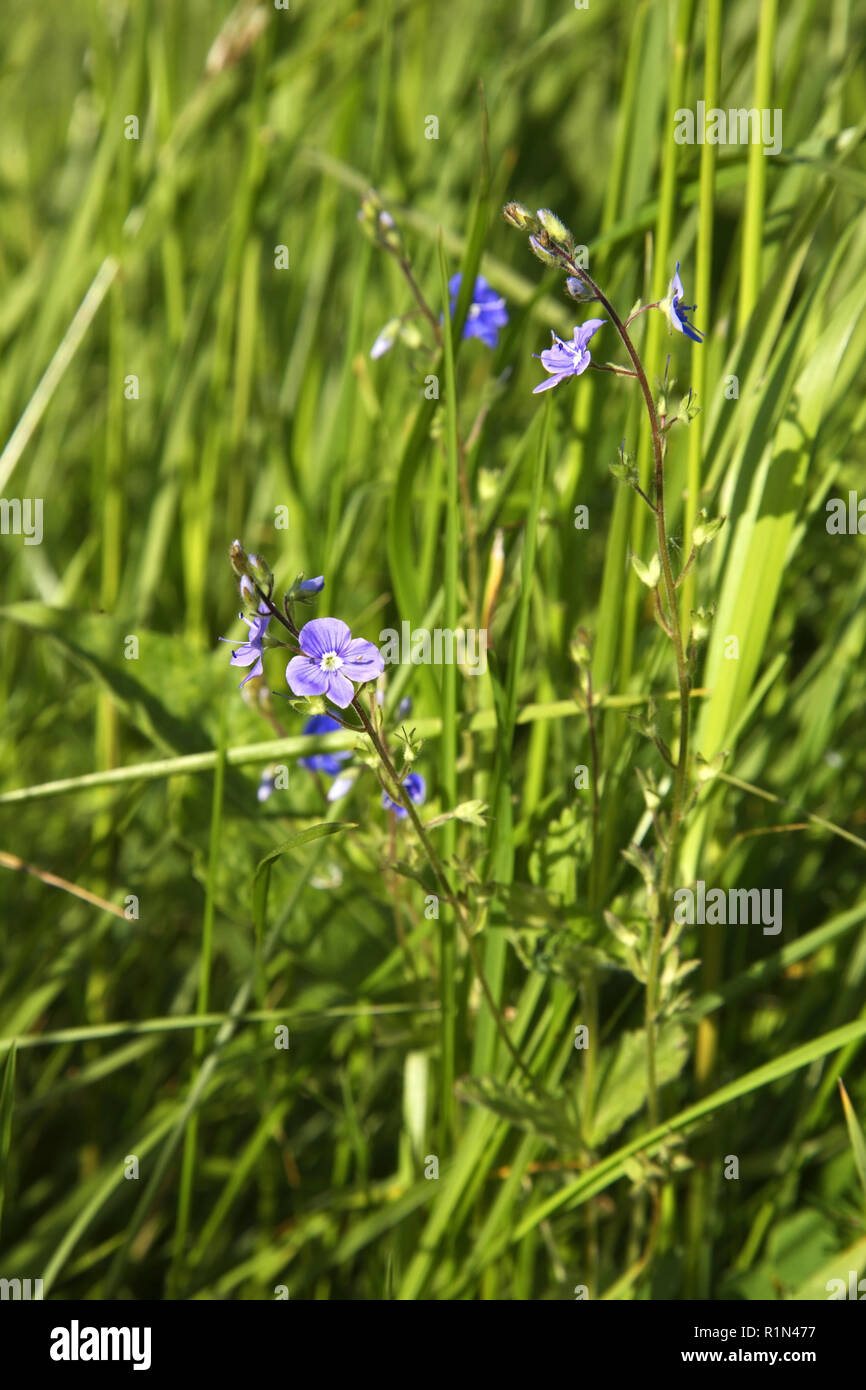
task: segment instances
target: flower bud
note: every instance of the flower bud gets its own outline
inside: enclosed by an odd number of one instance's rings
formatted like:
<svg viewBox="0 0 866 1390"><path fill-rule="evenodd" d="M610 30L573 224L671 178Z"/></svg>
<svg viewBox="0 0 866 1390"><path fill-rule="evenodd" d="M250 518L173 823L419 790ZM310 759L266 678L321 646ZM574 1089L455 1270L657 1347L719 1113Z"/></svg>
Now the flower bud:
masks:
<svg viewBox="0 0 866 1390"><path fill-rule="evenodd" d="M575 664L582 668L589 665L591 658L591 637L585 628L579 627L576 632L570 644L570 655Z"/></svg>
<svg viewBox="0 0 866 1390"><path fill-rule="evenodd" d="M537 213L537 219L544 231L552 242L566 250L570 256L574 249L574 239L572 234L565 224L550 209L540 209Z"/></svg>
<svg viewBox="0 0 866 1390"><path fill-rule="evenodd" d="M326 584L323 576L316 577L309 579L304 579L303 572L297 576L286 597L288 601L311 602L313 597L321 592Z"/></svg>
<svg viewBox="0 0 866 1390"><path fill-rule="evenodd" d="M529 239L530 246L537 258L544 264L550 266L555 266L559 264L559 257L550 250L546 246L539 237L533 235ZM542 233L545 238L546 242L546 234Z"/></svg>
<svg viewBox="0 0 866 1390"><path fill-rule="evenodd" d="M274 577L266 561L261 556L250 554L247 558L248 569L246 574L270 595L273 585Z"/></svg>
<svg viewBox="0 0 866 1390"><path fill-rule="evenodd" d="M518 202L510 202L503 207L503 217L511 225L522 231L537 232L539 225L538 220L530 210Z"/></svg>
<svg viewBox="0 0 866 1390"><path fill-rule="evenodd" d="M248 557L241 543L237 538L230 547L229 556L234 572L240 576L247 576L249 573L249 562Z"/></svg>
<svg viewBox="0 0 866 1390"><path fill-rule="evenodd" d="M566 291L570 297L579 302L588 302L593 301L597 297L588 289L580 278L575 276L569 276L566 280L565 285Z"/></svg>
<svg viewBox="0 0 866 1390"><path fill-rule="evenodd" d="M245 607L251 612L256 612L260 601L252 581L247 575L242 575L240 581L240 594Z"/></svg>

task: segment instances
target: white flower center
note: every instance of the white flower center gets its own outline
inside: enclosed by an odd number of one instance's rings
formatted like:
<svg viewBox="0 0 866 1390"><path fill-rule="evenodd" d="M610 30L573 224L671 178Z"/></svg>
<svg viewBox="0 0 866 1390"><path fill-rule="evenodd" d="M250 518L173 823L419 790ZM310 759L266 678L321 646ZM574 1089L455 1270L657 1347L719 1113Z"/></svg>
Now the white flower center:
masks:
<svg viewBox="0 0 866 1390"><path fill-rule="evenodd" d="M342 658L334 651L330 651L323 656L320 661L320 668L327 671L339 669L343 664Z"/></svg>

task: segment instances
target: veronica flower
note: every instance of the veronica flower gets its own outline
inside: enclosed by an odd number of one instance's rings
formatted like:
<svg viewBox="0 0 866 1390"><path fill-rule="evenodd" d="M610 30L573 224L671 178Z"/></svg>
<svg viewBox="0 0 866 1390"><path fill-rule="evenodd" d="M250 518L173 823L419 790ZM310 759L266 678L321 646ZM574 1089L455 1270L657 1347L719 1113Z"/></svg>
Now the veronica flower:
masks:
<svg viewBox="0 0 866 1390"><path fill-rule="evenodd" d="M312 771L324 773L331 776L337 776L342 762L351 757L349 749L340 751L319 753L304 756L297 760L299 765ZM340 731L342 726L336 719L326 714L312 715L305 724L302 732L306 735L326 734Z"/></svg>
<svg viewBox="0 0 866 1390"><path fill-rule="evenodd" d="M299 591L314 594L318 594L323 590L325 581L323 576L303 580L298 586Z"/></svg>
<svg viewBox="0 0 866 1390"><path fill-rule="evenodd" d="M479 275L475 281L472 300L463 331L463 338L477 337L491 349L498 345L499 330L507 324L508 320L504 299L493 290L484 277ZM453 319L456 309L456 305L463 276L458 272L449 280L450 312Z"/></svg>
<svg viewBox="0 0 866 1390"><path fill-rule="evenodd" d="M239 616L249 627L248 641L241 643L231 655L231 665L242 667L254 667L239 685L241 689L249 679L263 675L262 655L263 651L263 640L271 615L270 610L263 602L259 607L257 614L250 618L240 612ZM232 641L221 637L220 641Z"/></svg>
<svg viewBox="0 0 866 1390"><path fill-rule="evenodd" d="M605 319L591 319L579 327L575 327L573 340L564 341L552 332L554 346L534 356L539 357L544 368L550 375L549 379L541 383L533 389L533 394L550 389L569 377L581 375L590 364L591 358L587 345L589 340L604 323Z"/></svg>
<svg viewBox="0 0 866 1390"><path fill-rule="evenodd" d="M298 696L326 696L336 707L345 708L352 702L355 694L352 682L364 683L377 678L384 671L384 660L374 644L363 639L353 639L349 627L339 619L329 617L314 619L304 625L298 636L301 654L292 658L286 669L286 677L289 687Z"/></svg>
<svg viewBox="0 0 866 1390"><path fill-rule="evenodd" d="M403 779L402 785L406 792L409 800L415 805L422 805L426 798L426 781L421 774L413 772ZM397 817L402 819L408 817L408 811L402 806L395 802L383 790L382 795L382 804L385 809L392 810Z"/></svg>
<svg viewBox="0 0 866 1390"><path fill-rule="evenodd" d="M702 342L704 335L687 321L686 313L696 309L697 305L688 305L683 302L684 290L679 273L679 263L677 261L675 275L669 285L668 316L669 322L672 328L698 343Z"/></svg>

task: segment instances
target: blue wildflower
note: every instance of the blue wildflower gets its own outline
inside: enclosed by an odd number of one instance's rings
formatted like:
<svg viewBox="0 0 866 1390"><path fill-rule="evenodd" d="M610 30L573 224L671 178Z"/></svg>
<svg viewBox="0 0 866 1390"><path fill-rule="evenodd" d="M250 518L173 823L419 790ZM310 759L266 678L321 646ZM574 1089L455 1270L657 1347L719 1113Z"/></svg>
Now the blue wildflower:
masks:
<svg viewBox="0 0 866 1390"><path fill-rule="evenodd" d="M298 759L298 764L312 771L321 772L334 777L340 772L340 764L351 757L350 750L345 751L329 752L308 755ZM302 732L307 735L317 735L340 732L342 725L330 715L321 714L310 717L305 724Z"/></svg>
<svg viewBox="0 0 866 1390"><path fill-rule="evenodd" d="M704 334L689 323L685 313L695 310L698 305L688 305L683 302L684 290L679 273L679 263L677 261L675 275L669 285L669 297L666 304L670 326L695 342L702 343Z"/></svg>
<svg viewBox="0 0 866 1390"><path fill-rule="evenodd" d="M384 671L384 660L374 644L363 639L353 639L349 627L339 619L329 617L310 620L300 631L298 638L300 654L292 658L286 669L287 682L295 695L302 696L324 695L337 707L346 708L356 696L352 682L363 683L376 679Z"/></svg>
<svg viewBox="0 0 866 1390"><path fill-rule="evenodd" d="M426 799L426 781L421 774L413 772L407 775L403 780L402 784L410 801L415 805L422 805ZM382 804L384 808L393 811L398 818L406 818L409 814L404 807L396 803L383 791L382 796Z"/></svg>
<svg viewBox="0 0 866 1390"><path fill-rule="evenodd" d="M239 616L249 627L248 641L241 643L231 655L231 665L242 667L254 667L239 685L241 689L250 678L263 676L263 641L271 614L266 604L262 603L259 607L257 614L250 618L240 612ZM220 637L220 640L229 642L233 640Z"/></svg>
<svg viewBox="0 0 866 1390"><path fill-rule="evenodd" d="M564 341L552 332L554 346L534 356L539 357L545 370L550 374L549 379L541 383L533 389L533 394L550 389L569 377L581 375L590 364L591 358L587 345L589 340L604 323L605 319L591 319L579 327L575 327L573 340Z"/></svg>
<svg viewBox="0 0 866 1390"><path fill-rule="evenodd" d="M504 299L493 290L484 277L479 275L476 279L473 292L473 297L463 331L463 338L478 337L487 347L494 348L498 345L499 330L507 324L508 320ZM453 319L463 276L458 272L449 280L450 312Z"/></svg>
<svg viewBox="0 0 866 1390"><path fill-rule="evenodd" d="M323 576L303 580L298 586L299 591L308 593L317 594L323 590L325 582Z"/></svg>

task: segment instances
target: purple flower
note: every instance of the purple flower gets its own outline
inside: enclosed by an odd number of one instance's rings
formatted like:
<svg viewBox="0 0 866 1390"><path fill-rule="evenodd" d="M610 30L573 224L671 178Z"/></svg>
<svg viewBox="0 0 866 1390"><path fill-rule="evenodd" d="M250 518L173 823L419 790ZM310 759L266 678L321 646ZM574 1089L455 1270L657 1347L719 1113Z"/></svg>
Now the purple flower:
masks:
<svg viewBox="0 0 866 1390"><path fill-rule="evenodd" d="M303 580L298 587L300 592L306 592L314 594L320 593L324 587L324 576L317 577Z"/></svg>
<svg viewBox="0 0 866 1390"><path fill-rule="evenodd" d="M248 617L240 612L239 617L249 626L249 636L247 641L238 645L236 651L231 654L231 665L242 667L254 667L240 684L241 689L249 679L263 675L262 655L263 651L263 640L271 615L267 606L262 602L255 617ZM231 641L232 639L219 638L223 641Z"/></svg>
<svg viewBox="0 0 866 1390"><path fill-rule="evenodd" d="M310 620L300 631L298 638L301 654L292 658L286 669L286 679L293 692L300 696L326 696L336 707L345 708L350 704L355 694L352 682L365 683L378 677L384 671L384 660L374 644L363 639L353 639L349 627L339 619L329 617Z"/></svg>
<svg viewBox="0 0 866 1390"><path fill-rule="evenodd" d="M533 389L533 394L550 389L569 377L581 375L590 364L591 359L587 344L589 340L606 320L602 319L590 319L583 326L575 327L573 341L564 341L552 332L554 346L534 356L539 357L545 370L551 374L548 380L541 383Z"/></svg>
<svg viewBox="0 0 866 1390"><path fill-rule="evenodd" d="M463 338L477 337L491 349L498 345L499 330L507 324L508 318L505 306L505 300L492 289L484 277L479 275L476 279L473 292L473 297L463 331ZM458 295L462 281L462 274L456 273L449 282L450 314L454 317Z"/></svg>
<svg viewBox="0 0 866 1390"><path fill-rule="evenodd" d="M312 771L322 772L335 777L340 771L341 763L352 756L349 750L311 754L298 759L298 764ZM342 727L338 721L329 715L321 714L310 717L303 727L303 733L309 735L326 734L340 731Z"/></svg>
<svg viewBox="0 0 866 1390"><path fill-rule="evenodd" d="M403 779L402 785L406 792L409 800L415 805L422 805L426 798L426 781L421 774L413 772ZM392 810L398 818L406 818L409 814L404 807L394 802L383 790L382 795L382 804L385 809Z"/></svg>
<svg viewBox="0 0 866 1390"><path fill-rule="evenodd" d="M697 305L688 305L683 302L684 290L679 273L679 263L677 261L675 275L669 285L670 309L668 316L671 327L680 332L692 340L699 343L703 341L703 334L687 321L686 313L696 309Z"/></svg>

